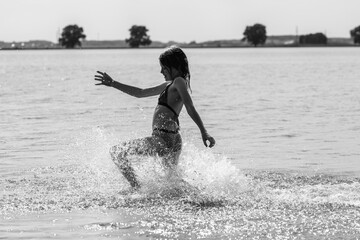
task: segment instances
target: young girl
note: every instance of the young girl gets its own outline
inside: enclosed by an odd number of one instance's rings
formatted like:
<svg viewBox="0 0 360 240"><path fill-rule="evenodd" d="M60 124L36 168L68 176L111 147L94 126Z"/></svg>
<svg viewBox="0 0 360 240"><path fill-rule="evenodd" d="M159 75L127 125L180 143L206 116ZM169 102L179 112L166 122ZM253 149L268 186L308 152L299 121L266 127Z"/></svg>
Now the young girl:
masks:
<svg viewBox="0 0 360 240"><path fill-rule="evenodd" d="M113 160L132 187L137 188L140 186L130 162L129 157L133 155L159 156L163 158L165 166L171 168L177 165L182 146L182 142L178 117L184 105L190 116L199 128L201 133L204 144L207 148L209 140L209 147L215 146L215 140L207 132L200 117L195 108L188 90L190 89L190 75L187 57L181 49L176 46L172 46L164 51L159 57L161 69L161 72L165 78L165 82L155 87L143 89L121 83L113 80L107 73L98 71L96 72L100 75L95 75L95 80L100 81L97 85L103 85L113 87L123 92L135 97L142 98L160 94L157 105L154 112L152 126L152 136L126 142L111 148L110 153Z"/></svg>

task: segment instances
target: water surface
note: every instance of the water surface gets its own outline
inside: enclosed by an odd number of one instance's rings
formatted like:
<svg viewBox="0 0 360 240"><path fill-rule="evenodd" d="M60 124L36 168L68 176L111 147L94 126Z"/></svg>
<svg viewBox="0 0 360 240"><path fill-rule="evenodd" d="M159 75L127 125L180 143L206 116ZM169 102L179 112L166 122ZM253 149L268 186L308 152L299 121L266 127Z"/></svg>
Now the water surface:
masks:
<svg viewBox="0 0 360 240"><path fill-rule="evenodd" d="M360 234L360 109L359 84L360 48L261 48L257 49L185 49L190 62L192 98L209 132L218 140L215 149L206 149L202 144L199 131L184 109L180 117L184 147L178 170L179 174L190 186L167 176L162 167L160 159L148 158L138 159L136 167L144 187L138 192L130 192L127 184L110 160L108 149L119 142L151 134L151 119L158 98L136 99L110 88L94 85L93 76L96 70L104 70L119 81L141 87L149 87L162 82L158 60L161 49L148 50L0 51L0 236L7 238L48 238L73 239L82 237L92 239L106 238L139 239L155 238L166 239L356 239Z"/></svg>

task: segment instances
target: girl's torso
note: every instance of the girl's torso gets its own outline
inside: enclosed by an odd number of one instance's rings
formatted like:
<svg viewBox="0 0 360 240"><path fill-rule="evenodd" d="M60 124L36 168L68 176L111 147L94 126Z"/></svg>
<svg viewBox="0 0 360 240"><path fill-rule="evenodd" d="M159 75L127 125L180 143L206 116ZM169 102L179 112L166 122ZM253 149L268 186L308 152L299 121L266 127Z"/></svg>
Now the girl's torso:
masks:
<svg viewBox="0 0 360 240"><path fill-rule="evenodd" d="M164 90L160 95L158 104L154 111L152 129L162 129L172 131L178 131L179 129L178 114L180 113L183 106L183 103L178 92L174 86L172 81Z"/></svg>

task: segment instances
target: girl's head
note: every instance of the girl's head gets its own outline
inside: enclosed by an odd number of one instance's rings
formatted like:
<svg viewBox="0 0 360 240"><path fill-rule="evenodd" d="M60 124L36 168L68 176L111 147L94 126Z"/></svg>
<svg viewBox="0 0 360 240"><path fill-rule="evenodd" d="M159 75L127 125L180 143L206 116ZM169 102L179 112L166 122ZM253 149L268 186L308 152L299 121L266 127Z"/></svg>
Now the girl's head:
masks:
<svg viewBox="0 0 360 240"><path fill-rule="evenodd" d="M159 59L161 64L161 65L167 67L171 72L172 68L173 68L177 70L178 73L179 71L180 76L184 78L190 85L190 74L187 57L186 56L184 52L177 46L172 46L168 48L160 55Z"/></svg>

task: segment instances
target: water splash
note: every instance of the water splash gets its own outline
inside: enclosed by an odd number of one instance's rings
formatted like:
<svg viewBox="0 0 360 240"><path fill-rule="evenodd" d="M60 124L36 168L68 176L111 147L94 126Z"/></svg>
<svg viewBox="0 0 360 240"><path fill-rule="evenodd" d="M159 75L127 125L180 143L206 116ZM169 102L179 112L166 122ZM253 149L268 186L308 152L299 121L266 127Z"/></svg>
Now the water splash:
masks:
<svg viewBox="0 0 360 240"><path fill-rule="evenodd" d="M127 211L138 216L136 220L129 222L119 221L85 224L84 229L88 231L118 231L126 229L136 235L151 236L155 238L202 238L219 239L230 238L249 239L253 238L284 239L319 238L336 239L356 236L360 234L360 178L318 174L308 175L297 172L259 171L240 171L225 156L214 154L209 149L199 150L186 138L178 168L174 173L169 174L161 165L161 159L152 157L141 159L136 169L143 187L137 192L130 191L128 184L111 161L108 150L112 144L126 139L117 139L100 127L74 137L65 153L66 159L59 165L32 169L19 176L0 180L0 214L4 216L27 214L33 212L71 212L77 210Z"/></svg>
<svg viewBox="0 0 360 240"><path fill-rule="evenodd" d="M134 166L143 187L136 193L130 192L128 184L111 160L109 154L109 150L113 142L119 142L126 139L117 139L103 129L95 128L90 131L74 136L71 143L64 152L64 160L58 165L32 169L25 173L23 178L5 179L5 202L2 212L19 210L23 211L56 210L66 210L96 207L118 207L128 202L149 199L177 199L200 204L224 201L232 198L242 192L248 190L250 179L246 177L228 161L225 157L217 156L209 151L201 151L190 143L184 145L184 151L181 157L178 169L170 174L163 166L160 158L152 157L141 157ZM14 194L19 202L15 205L10 203Z"/></svg>

